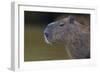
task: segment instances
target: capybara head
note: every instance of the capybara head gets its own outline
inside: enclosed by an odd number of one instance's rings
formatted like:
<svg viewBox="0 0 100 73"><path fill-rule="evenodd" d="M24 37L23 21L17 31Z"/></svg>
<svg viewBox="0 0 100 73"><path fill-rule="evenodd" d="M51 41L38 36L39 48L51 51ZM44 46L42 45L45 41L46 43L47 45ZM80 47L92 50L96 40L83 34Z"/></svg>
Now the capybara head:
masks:
<svg viewBox="0 0 100 73"><path fill-rule="evenodd" d="M58 42L65 43L69 40L73 38L72 37L79 35L76 33L80 33L78 26L75 22L75 18L73 16L69 16L66 18L64 18L60 20L53 22L47 25L47 26L44 31L45 42L46 41L48 43Z"/></svg>

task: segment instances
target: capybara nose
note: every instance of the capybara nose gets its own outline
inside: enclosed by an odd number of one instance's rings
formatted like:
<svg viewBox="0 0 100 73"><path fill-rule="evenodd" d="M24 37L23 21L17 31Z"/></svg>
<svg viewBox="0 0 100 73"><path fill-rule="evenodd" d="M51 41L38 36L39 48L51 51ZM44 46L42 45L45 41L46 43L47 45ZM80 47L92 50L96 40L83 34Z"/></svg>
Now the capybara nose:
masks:
<svg viewBox="0 0 100 73"><path fill-rule="evenodd" d="M50 34L46 32L44 33L46 37L50 36L48 35Z"/></svg>

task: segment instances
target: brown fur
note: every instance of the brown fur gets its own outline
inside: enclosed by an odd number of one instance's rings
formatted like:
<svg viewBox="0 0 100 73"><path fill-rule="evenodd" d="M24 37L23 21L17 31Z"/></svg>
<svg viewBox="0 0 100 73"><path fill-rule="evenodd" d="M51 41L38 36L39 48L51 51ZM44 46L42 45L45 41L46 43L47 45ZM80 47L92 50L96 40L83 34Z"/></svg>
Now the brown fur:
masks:
<svg viewBox="0 0 100 73"><path fill-rule="evenodd" d="M56 43L60 42L58 43L63 43L66 48L67 52L69 51L70 52L69 54L71 55L68 55L72 57L70 58L74 58L78 59L90 57L90 33L89 29L90 31L89 25L83 25L76 20L71 16L68 17L60 20L58 20L49 24L48 25L46 29L44 30L49 33L49 32L52 33L52 35L51 33L52 38L48 40L48 41L52 43ZM51 30L53 31L48 31Z"/></svg>

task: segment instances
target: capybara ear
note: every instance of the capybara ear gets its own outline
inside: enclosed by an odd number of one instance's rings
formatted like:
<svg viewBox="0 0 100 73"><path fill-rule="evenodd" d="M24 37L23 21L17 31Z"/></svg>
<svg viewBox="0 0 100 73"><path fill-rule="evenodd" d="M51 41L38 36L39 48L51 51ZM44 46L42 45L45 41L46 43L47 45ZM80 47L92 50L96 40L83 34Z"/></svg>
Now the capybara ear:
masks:
<svg viewBox="0 0 100 73"><path fill-rule="evenodd" d="M71 24L73 24L75 19L75 17L71 15L69 16L68 17L70 25Z"/></svg>

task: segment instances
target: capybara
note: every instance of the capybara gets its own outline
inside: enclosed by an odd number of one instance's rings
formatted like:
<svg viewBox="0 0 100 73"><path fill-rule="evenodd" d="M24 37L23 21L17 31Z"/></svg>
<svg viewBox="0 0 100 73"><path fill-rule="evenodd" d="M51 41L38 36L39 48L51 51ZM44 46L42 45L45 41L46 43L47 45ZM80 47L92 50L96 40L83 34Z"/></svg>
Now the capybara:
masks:
<svg viewBox="0 0 100 73"><path fill-rule="evenodd" d="M52 44L53 46L53 43L62 43L64 45L67 52L71 59L81 59L90 58L90 32L88 27L86 28L81 27L83 26L83 25L75 19L75 17L71 15L67 16L69 17L63 18L61 19L50 23L50 24L47 25L44 31L44 34L45 40L48 44Z"/></svg>

